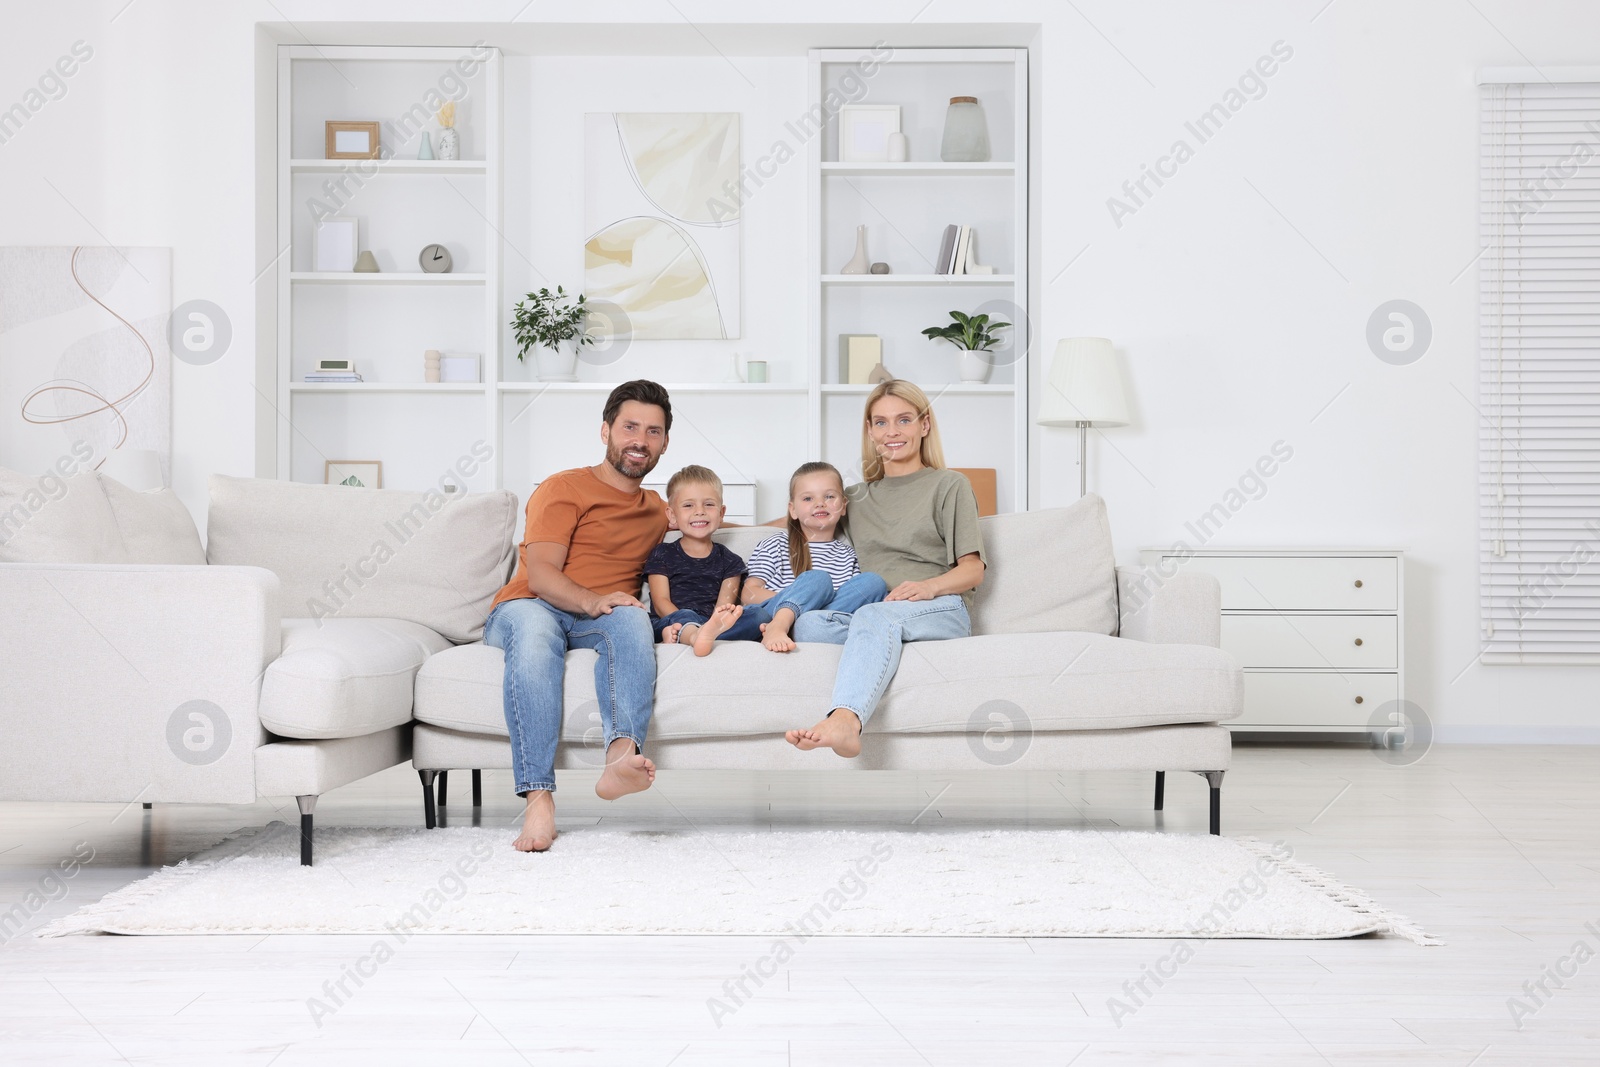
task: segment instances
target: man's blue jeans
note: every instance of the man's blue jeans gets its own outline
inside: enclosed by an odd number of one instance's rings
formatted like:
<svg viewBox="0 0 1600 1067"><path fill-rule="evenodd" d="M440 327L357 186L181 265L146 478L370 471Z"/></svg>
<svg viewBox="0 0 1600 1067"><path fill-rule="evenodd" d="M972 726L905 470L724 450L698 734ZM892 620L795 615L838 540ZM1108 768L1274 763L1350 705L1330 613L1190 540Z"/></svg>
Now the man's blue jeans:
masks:
<svg viewBox="0 0 1600 1067"><path fill-rule="evenodd" d="M844 645L835 681L830 708L846 708L857 715L864 727L896 673L904 642L952 639L971 636L971 622L962 596L946 594L927 601L889 601L868 604L851 614L831 608L798 617L791 636L798 642L818 642Z"/></svg>
<svg viewBox="0 0 1600 1067"><path fill-rule="evenodd" d="M595 669L595 684L607 748L618 737L626 737L642 749L653 709L656 666L649 618L643 608L619 607L597 618L566 612L538 599L520 599L503 602L490 615L485 626L484 643L505 652L503 703L512 749L516 794L537 790L555 791L554 762L562 725L565 654L571 648L592 648L600 654Z"/></svg>
<svg viewBox="0 0 1600 1067"><path fill-rule="evenodd" d="M760 627L769 622L782 607L789 607L797 618L807 612L826 608L831 611L852 612L869 603L881 600L887 593L886 584L877 574L860 573L844 582L836 592L826 571L812 569L799 576L769 599L758 604L745 606L740 618L733 626L719 636L718 640L761 640L763 636ZM705 616L687 609L681 609L655 621L655 632L658 637L664 628L675 623L704 624Z"/></svg>

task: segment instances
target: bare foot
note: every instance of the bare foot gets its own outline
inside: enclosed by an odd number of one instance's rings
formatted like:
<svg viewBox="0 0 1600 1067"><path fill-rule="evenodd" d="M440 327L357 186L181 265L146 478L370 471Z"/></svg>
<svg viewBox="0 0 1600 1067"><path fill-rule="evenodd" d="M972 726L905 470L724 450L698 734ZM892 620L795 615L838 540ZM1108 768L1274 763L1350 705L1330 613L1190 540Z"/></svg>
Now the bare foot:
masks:
<svg viewBox="0 0 1600 1067"><path fill-rule="evenodd" d="M661 636L661 643L666 644L673 644L678 643L679 636L684 627L683 623L669 625L669 626L663 629Z"/></svg>
<svg viewBox="0 0 1600 1067"><path fill-rule="evenodd" d="M722 605L716 609L706 623L699 627L694 636L694 651L696 656L706 656L712 652L717 637L731 627L742 615L742 605Z"/></svg>
<svg viewBox="0 0 1600 1067"><path fill-rule="evenodd" d="M785 736L789 742L802 750L810 750L823 747L832 748L839 756L850 758L858 756L861 749L860 736L861 724L854 712L841 708L808 729L788 731Z"/></svg>
<svg viewBox="0 0 1600 1067"><path fill-rule="evenodd" d="M548 850L558 835L555 824L553 796L549 791L537 790L526 793L526 806L521 834L513 842L515 850L526 852L542 852Z"/></svg>
<svg viewBox="0 0 1600 1067"><path fill-rule="evenodd" d="M606 767L596 784L595 791L602 799L614 800L628 794L640 792L649 788L655 779L656 769L652 762L636 752L634 743L626 738L618 738L608 747Z"/></svg>
<svg viewBox="0 0 1600 1067"><path fill-rule="evenodd" d="M795 648L795 641L789 634L787 627L779 627L778 622L775 618L772 622L762 622L762 647L771 653L792 653Z"/></svg>

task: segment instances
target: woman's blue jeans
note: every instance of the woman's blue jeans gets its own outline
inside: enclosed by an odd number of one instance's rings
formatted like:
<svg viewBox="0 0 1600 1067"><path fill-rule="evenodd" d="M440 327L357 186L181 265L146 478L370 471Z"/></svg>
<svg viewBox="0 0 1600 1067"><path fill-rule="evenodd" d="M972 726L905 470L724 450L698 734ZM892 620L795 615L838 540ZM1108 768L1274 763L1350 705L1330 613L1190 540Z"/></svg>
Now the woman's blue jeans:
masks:
<svg viewBox="0 0 1600 1067"><path fill-rule="evenodd" d="M625 737L642 749L652 715L656 668L650 621L642 607L618 607L596 618L561 610L540 599L516 599L497 605L485 624L484 644L504 650L503 706L512 748L515 790L519 795L536 790L555 791L554 762L562 725L565 654L570 648L592 648L600 654L595 667L595 685L607 748L616 738Z"/></svg>
<svg viewBox="0 0 1600 1067"><path fill-rule="evenodd" d="M854 711L864 726L876 708L898 667L904 642L951 639L971 636L971 622L962 596L951 594L924 601L888 601L868 604L851 614L832 609L811 612L798 618L791 634L796 641L844 644L830 706Z"/></svg>

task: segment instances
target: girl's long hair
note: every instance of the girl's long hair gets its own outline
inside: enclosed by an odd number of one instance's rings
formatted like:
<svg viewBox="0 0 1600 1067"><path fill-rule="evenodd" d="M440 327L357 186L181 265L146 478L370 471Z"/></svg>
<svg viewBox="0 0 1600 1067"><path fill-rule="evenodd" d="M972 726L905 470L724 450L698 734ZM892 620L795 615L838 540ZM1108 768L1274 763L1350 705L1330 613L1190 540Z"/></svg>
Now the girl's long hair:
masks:
<svg viewBox="0 0 1600 1067"><path fill-rule="evenodd" d="M809 545L800 521L791 514L787 521L787 530L790 564L796 578L812 568L812 563ZM842 500L844 496L844 484L842 474L831 464L820 461L803 463L791 477L789 488L789 500L793 502L798 481L805 476L820 473L829 473L838 481ZM844 531L848 518L847 514L841 516L834 536Z"/></svg>
<svg viewBox="0 0 1600 1067"><path fill-rule="evenodd" d="M898 378L879 383L867 397L863 418L862 455L863 480L870 483L880 480L884 477L883 462L872 441L870 431L873 406L882 398L892 396L905 401L915 409L919 418L928 418L929 429L920 446L920 458L923 466L938 469L946 468L938 424L927 395L914 383Z"/></svg>

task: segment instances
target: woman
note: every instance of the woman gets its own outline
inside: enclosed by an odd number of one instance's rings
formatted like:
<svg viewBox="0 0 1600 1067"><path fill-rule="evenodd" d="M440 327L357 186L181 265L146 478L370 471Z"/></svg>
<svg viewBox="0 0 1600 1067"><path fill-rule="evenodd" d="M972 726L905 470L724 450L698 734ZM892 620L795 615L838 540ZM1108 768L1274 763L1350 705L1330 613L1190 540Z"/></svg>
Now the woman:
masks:
<svg viewBox="0 0 1600 1067"><path fill-rule="evenodd" d="M904 641L938 640L970 636L970 594L982 582L986 568L975 497L966 477L945 468L936 420L923 390L907 381L893 380L878 384L866 401L863 432L863 482L848 489L851 536L863 571L879 574L890 589L883 602L865 605L852 614L825 611L805 613L795 622L794 640L844 644L828 715L810 728L787 731L786 740L803 750L826 747L847 758L860 754L860 733L896 672Z"/></svg>

